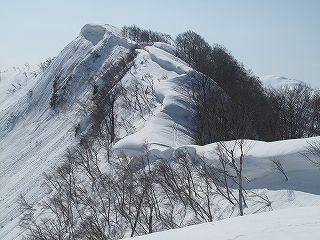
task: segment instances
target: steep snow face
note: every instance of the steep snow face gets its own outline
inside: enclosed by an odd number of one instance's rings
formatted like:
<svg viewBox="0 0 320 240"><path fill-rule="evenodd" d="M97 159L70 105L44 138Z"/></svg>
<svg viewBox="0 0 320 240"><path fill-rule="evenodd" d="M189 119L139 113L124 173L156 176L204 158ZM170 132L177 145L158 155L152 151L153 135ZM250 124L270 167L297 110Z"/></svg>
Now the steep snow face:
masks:
<svg viewBox="0 0 320 240"><path fill-rule="evenodd" d="M113 63L125 56L129 49L130 45L128 40L119 36L120 31L108 25L91 25L84 26L78 37L65 47L57 57L43 65L42 70L38 67L26 66L26 68L1 73L0 90L0 214L0 239L13 239L20 238L20 231L18 227L19 213L17 202L20 194L25 195L33 202L38 202L45 194L41 186L43 182L43 173L51 171L53 167L58 165L67 148L73 146L78 141L75 137L75 126L81 119L81 112L79 108L78 101L86 102L92 95L92 83L100 77L102 67L108 68L108 64ZM63 104L57 104L55 110L50 108L54 91L64 100Z"/></svg>
<svg viewBox="0 0 320 240"><path fill-rule="evenodd" d="M48 107L52 102L52 96L54 91L63 98L65 108L72 106L77 98L82 98L92 91L90 84L100 77L101 68L116 61L125 56L130 46L128 40L118 36L120 31L108 25L100 25L86 25L82 30L79 36L64 48L61 52L51 63L46 69L40 70L16 70L15 75L9 71L2 74L0 104L1 102L0 115L0 137L4 137L19 121L23 121L30 116L34 118L41 116L44 118L51 116L52 113ZM84 34L93 41L102 38L95 46L82 35Z"/></svg>
<svg viewBox="0 0 320 240"><path fill-rule="evenodd" d="M278 88L288 85L289 86L293 86L297 85L304 84L304 82L299 80L286 78L286 77L275 75L269 75L261 77L260 78L260 79L265 87L269 87Z"/></svg>

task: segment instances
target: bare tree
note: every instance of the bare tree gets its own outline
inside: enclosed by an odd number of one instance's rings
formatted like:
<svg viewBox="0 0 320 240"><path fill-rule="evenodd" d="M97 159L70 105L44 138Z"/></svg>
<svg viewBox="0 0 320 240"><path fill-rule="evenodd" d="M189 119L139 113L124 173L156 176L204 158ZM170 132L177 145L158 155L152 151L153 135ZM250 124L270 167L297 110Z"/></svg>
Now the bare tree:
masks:
<svg viewBox="0 0 320 240"><path fill-rule="evenodd" d="M137 42L138 43L144 43L161 42L170 43L172 42L172 38L168 34L164 34L159 32L154 32L150 30L148 30L142 29L134 25L130 26L124 26L122 29L122 35L125 37Z"/></svg>
<svg viewBox="0 0 320 240"><path fill-rule="evenodd" d="M216 149L217 154L221 160L219 160L223 162L227 165L231 167L231 168L236 174L238 189L238 196L237 200L239 207L240 215L243 216L243 207L246 206L245 199L243 193L244 189L243 188L242 180L243 178L242 171L246 153L251 147L245 140L239 139L241 140L235 140L231 142L219 142L217 145L217 151Z"/></svg>
<svg viewBox="0 0 320 240"><path fill-rule="evenodd" d="M317 167L320 167L320 141L318 138L317 140L308 142L308 145L306 147L307 151L316 157L315 158L314 160L313 158L308 156L307 154L303 154L307 159Z"/></svg>
<svg viewBox="0 0 320 240"><path fill-rule="evenodd" d="M176 45L177 53L179 55L183 58L192 66L197 70L201 72L206 73L207 70L210 66L209 55L211 51L211 49L209 45L201 36L194 32L189 30L177 36L175 41Z"/></svg>
<svg viewBox="0 0 320 240"><path fill-rule="evenodd" d="M311 114L310 121L310 128L308 136L319 136L320 134L320 89L313 91L310 106L310 110Z"/></svg>
<svg viewBox="0 0 320 240"><path fill-rule="evenodd" d="M273 140L275 140L308 137L318 135L318 131L317 127L319 124L319 94L316 92L313 93L309 87L304 85L299 85L295 86L288 86L277 89L270 89L266 92L270 107L269 115L267 115L269 119L269 128L273 135Z"/></svg>
<svg viewBox="0 0 320 240"><path fill-rule="evenodd" d="M284 175L286 180L287 182L288 180L288 178L284 170L282 165L278 159L274 158L272 158L273 167L278 171Z"/></svg>

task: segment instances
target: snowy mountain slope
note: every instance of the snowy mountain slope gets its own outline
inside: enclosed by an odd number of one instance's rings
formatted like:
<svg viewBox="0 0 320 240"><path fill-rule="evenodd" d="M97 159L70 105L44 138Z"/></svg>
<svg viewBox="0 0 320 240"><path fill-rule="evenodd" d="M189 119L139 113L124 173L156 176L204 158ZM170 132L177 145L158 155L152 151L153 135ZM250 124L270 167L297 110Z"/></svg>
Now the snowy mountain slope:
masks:
<svg viewBox="0 0 320 240"><path fill-rule="evenodd" d="M93 87L88 83L99 77L100 71L103 65L109 62L114 62L128 51L129 45L128 40L119 37L119 31L108 25L85 25L79 36L67 46L61 52L46 69L42 70L36 68L28 70L24 68L25 74L20 71L2 73L1 87L0 117L0 150L1 154L0 169L0 188L1 204L0 208L1 216L0 222L1 226L0 239L14 239L19 234L12 230L17 227L19 213L17 203L20 194L25 194L35 203L45 195L41 189L43 172L49 172L52 167L57 165L67 148L77 143L74 131L74 126L80 119L80 115L76 100L81 99L86 100ZM56 82L59 90L68 85L68 107L57 113L50 108L50 101L52 96L54 79Z"/></svg>
<svg viewBox="0 0 320 240"><path fill-rule="evenodd" d="M91 106L94 87L102 88L104 83L102 79L103 72L126 56L135 43L120 36L120 30L106 24L88 24L83 27L79 36L63 49L61 53L44 70L36 67L2 73L0 85L0 204L0 239L21 239L21 231L18 227L19 213L17 201L21 193L33 202L38 202L45 194L41 185L43 181L43 172L49 172L61 162L62 157L66 150L79 142L79 138L90 130L90 116L84 114L82 105ZM123 151L133 156L143 153L146 143L149 148L151 161L155 161L160 158L171 159L180 151L188 151L192 156L204 157L207 162L217 164L214 152L215 143L204 146L190 145L192 141L188 126L191 114L190 103L180 88L186 84L190 73L197 74L185 62L175 56L174 46L162 43L153 43L135 50L137 54L128 72L120 80L117 85L127 89L126 96L120 96L115 107L117 122L117 141L112 149L116 152ZM319 171L299 153L304 152L307 142L320 139L316 138L291 140L269 143L254 141L247 141L250 146L244 166L244 174L251 182L245 182L245 189L259 191L269 197L271 205L264 208L255 202L248 202L249 207L245 209L245 214L302 206L320 206ZM285 182L284 176L272 168L271 160L275 156L282 164L290 180ZM232 210L225 212L221 218L236 216L237 212ZM79 123L81 131L78 135L74 129ZM56 93L57 102L51 100Z"/></svg>
<svg viewBox="0 0 320 240"><path fill-rule="evenodd" d="M79 142L75 136L75 124L83 122L83 115L77 101L88 102L92 94L92 84L99 84L102 69L124 57L132 44L129 40L119 37L120 30L108 25L101 25L91 24L83 27L78 37L65 47L46 69L23 69L23 71L7 72L2 74L0 107L1 137L1 164L0 168L1 182L1 221L0 239L13 239L18 237L17 225L19 214L17 202L20 195L25 195L33 202L38 202L44 195L41 185L43 172L49 172L52 167L58 165L67 148ZM167 44L157 43L139 50L135 65L122 80L123 84L129 86L134 81L144 78L148 86L150 81L154 84L156 101L144 116L138 116L132 111L124 109L119 104L117 112L119 119L126 115L131 127L131 131L120 130L120 135L128 137L119 142L114 148L133 149L141 148L145 141L158 145L173 147L191 143L191 139L186 132L186 117L190 115L189 104L184 97L178 94L175 88L183 83L187 72L193 70L186 66L184 62L172 55L174 49ZM64 104L54 109L50 108L54 86L55 81L57 92L64 97ZM133 134L138 129L143 129L137 135ZM134 143L130 142L131 137ZM126 146L126 142L131 146Z"/></svg>
<svg viewBox="0 0 320 240"><path fill-rule="evenodd" d="M48 68L41 71L33 71L25 75L20 72L14 77L10 76L10 72L2 75L1 87L2 91L0 123L1 123L1 136L4 136L11 128L5 123L11 113L14 115L14 125L25 115L33 115L32 111L42 112L35 115L42 115L49 110L48 107L52 93L53 83L55 80L58 91L69 85L68 93L67 95L71 98L68 105L72 105L77 97L84 92L84 90L90 88L89 82L94 80L93 78L97 76L103 64L110 62L122 57L128 51L129 45L127 40L119 37L118 32L108 25L104 26L96 25L87 25L83 27L79 36L61 51L61 52L52 62ZM116 35L111 31L116 31Z"/></svg>
<svg viewBox="0 0 320 240"><path fill-rule="evenodd" d="M229 239L235 239L252 240L261 239L265 240L274 239L286 239L295 240L305 239L314 240L319 239L320 233L320 206L316 207L305 207L293 208L245 216L226 219L210 223L206 223L182 228L159 232L132 238L139 240L160 240L164 239L187 240L205 240L218 239L222 240Z"/></svg>

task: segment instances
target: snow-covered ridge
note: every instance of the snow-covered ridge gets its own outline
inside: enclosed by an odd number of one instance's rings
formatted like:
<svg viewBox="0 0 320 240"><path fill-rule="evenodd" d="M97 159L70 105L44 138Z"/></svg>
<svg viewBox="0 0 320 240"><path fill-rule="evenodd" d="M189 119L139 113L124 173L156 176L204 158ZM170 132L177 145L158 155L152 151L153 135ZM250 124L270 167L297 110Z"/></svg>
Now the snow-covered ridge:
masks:
<svg viewBox="0 0 320 240"><path fill-rule="evenodd" d="M168 148L175 147L191 143L191 138L186 129L187 125L187 119L191 114L189 100L178 91L184 85L188 78L187 73L193 70L187 66L182 61L163 49L165 44L155 44L152 46L146 46L143 50L139 50L135 62L136 67L122 79L129 82L132 77L132 73L140 79L148 78L153 82L154 93L157 97L157 106L153 113L148 117L148 121L145 121L141 127L137 127L139 130L132 134L123 138L115 144L114 149L124 151L128 153L142 154L143 146L146 142L153 148L161 147Z"/></svg>

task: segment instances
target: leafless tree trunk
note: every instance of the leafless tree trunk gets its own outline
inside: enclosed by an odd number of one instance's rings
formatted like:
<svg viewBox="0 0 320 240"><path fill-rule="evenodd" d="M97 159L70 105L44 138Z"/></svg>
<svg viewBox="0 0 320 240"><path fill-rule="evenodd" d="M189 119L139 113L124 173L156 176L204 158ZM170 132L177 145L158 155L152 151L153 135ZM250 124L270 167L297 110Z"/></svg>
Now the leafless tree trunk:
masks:
<svg viewBox="0 0 320 240"><path fill-rule="evenodd" d="M279 160L278 160L275 158L273 158L272 161L273 165L275 168L277 170L285 176L286 180L287 182L288 180L288 178L284 170L282 165Z"/></svg>
<svg viewBox="0 0 320 240"><path fill-rule="evenodd" d="M315 166L320 168L320 141L318 138L317 140L308 142L308 145L306 147L307 151L316 157L314 159L310 157L306 154L303 154L309 161L315 165Z"/></svg>
<svg viewBox="0 0 320 240"><path fill-rule="evenodd" d="M232 142L219 142L217 146L217 153L219 157L220 161L222 161L227 165L228 165L235 171L237 179L238 190L238 194L237 203L238 201L240 215L243 216L243 207L246 205L243 193L244 189L243 188L242 179L243 177L242 172L246 151L248 151L250 147L251 146L246 146L246 141L241 139L239 140L235 140Z"/></svg>

